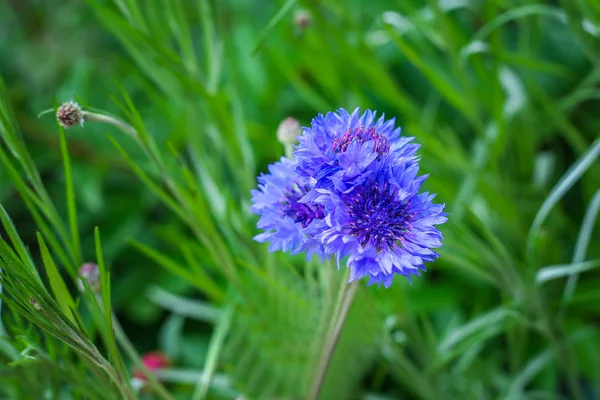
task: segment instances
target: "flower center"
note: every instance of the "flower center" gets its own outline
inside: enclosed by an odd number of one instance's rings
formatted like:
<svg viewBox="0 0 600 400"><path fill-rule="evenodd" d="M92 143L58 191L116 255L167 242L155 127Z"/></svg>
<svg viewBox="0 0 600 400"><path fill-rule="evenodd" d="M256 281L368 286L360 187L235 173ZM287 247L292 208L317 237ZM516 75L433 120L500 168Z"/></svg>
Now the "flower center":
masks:
<svg viewBox="0 0 600 400"><path fill-rule="evenodd" d="M344 200L349 210L351 234L355 236L363 247L369 244L373 245L379 252L385 249L390 249L410 231L413 214L408 214L409 202L402 202L397 200L397 189L389 187L388 183L384 183L382 188L375 182L369 186L365 186L358 188L349 194Z"/></svg>
<svg viewBox="0 0 600 400"><path fill-rule="evenodd" d="M283 214L293 219L294 222L300 222L305 229L313 220L324 218L324 208L319 204L315 204L311 205L306 203L299 202L299 199L303 197L309 190L307 186L302 187L295 184L293 188L287 188L286 193L286 199L282 201L283 209Z"/></svg>
<svg viewBox="0 0 600 400"><path fill-rule="evenodd" d="M345 152L350 143L355 139L361 144L367 141L372 140L374 144L373 152L377 153L381 156L389 153L390 146L387 137L380 135L375 129L375 127L366 128L363 126L352 129L348 129L343 136L334 139L332 146L333 153Z"/></svg>

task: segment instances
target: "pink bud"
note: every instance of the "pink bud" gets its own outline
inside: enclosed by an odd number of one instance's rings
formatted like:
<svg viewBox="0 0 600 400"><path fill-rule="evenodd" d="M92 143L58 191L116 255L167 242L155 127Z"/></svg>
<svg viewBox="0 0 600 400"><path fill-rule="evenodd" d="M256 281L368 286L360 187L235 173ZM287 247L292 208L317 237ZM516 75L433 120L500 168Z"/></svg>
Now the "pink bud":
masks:
<svg viewBox="0 0 600 400"><path fill-rule="evenodd" d="M101 288L101 283L99 269L98 265L94 263L86 263L81 266L79 270L79 274L82 278L86 280L92 292L99 292ZM79 287L81 291L84 291L84 287L81 281Z"/></svg>
<svg viewBox="0 0 600 400"><path fill-rule="evenodd" d="M277 137L280 143L284 144L293 144L296 142L297 138L302 132L300 124L295 118L289 117L281 122L277 130Z"/></svg>
<svg viewBox="0 0 600 400"><path fill-rule="evenodd" d="M299 29L304 30L310 25L311 21L311 16L309 12L305 10L300 9L295 12L294 19L294 23Z"/></svg>

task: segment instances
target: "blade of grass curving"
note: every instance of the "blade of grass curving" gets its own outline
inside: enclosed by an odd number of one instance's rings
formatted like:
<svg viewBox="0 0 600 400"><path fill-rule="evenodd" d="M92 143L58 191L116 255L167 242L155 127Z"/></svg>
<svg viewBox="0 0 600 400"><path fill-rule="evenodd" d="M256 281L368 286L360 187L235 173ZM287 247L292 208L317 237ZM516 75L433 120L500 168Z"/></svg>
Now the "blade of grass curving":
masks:
<svg viewBox="0 0 600 400"><path fill-rule="evenodd" d="M4 165L7 173L13 184L17 189L39 228L50 243L52 249L67 269L70 274L76 272L76 265L71 253L67 253L60 243L61 241L68 249L70 246L70 238L52 202L42 186L35 191L26 183L8 157L8 155L0 145L0 160ZM55 231L58 235L58 238L51 232L41 214L43 214L48 222L50 222Z"/></svg>
<svg viewBox="0 0 600 400"><path fill-rule="evenodd" d="M193 39L190 33L190 26L181 0L173 1L163 1L163 13L178 45L182 61L187 72L191 75L195 75L198 71L197 59L195 53Z"/></svg>
<svg viewBox="0 0 600 400"><path fill-rule="evenodd" d="M144 31L148 30L142 13L138 5L136 0L113 0L118 6L125 16L129 18L131 25L138 26L140 30Z"/></svg>
<svg viewBox="0 0 600 400"><path fill-rule="evenodd" d="M523 390L529 382L547 366L550 362L554 360L555 355L552 349L547 349L531 359L519 374L513 381L508 390L506 400L518 400L523 398Z"/></svg>
<svg viewBox="0 0 600 400"><path fill-rule="evenodd" d="M26 265L39 277L39 276L32 259L24 244L18 234L8 214L2 205L0 203L0 221L10 240L14 248L17 252L22 262Z"/></svg>
<svg viewBox="0 0 600 400"><path fill-rule="evenodd" d="M107 137L116 148L136 174L148 187L159 198L180 218L185 222L187 217L182 208L164 191L145 173L139 165L135 163L129 155L118 142L117 140L107 133Z"/></svg>
<svg viewBox="0 0 600 400"><path fill-rule="evenodd" d="M450 77L434 64L423 58L415 46L411 46L405 38L399 35L394 34L393 30L390 25L386 25L386 30L398 48L410 61L431 83L447 101L471 120L473 121L478 120L474 110L466 100L468 97L464 95L462 89L456 86Z"/></svg>
<svg viewBox="0 0 600 400"><path fill-rule="evenodd" d="M60 144L63 161L63 165L65 177L65 185L67 208L68 217L72 243L73 255L76 265L82 264L81 243L78 226L76 204L75 193L74 189L70 158L65 131L62 126L58 125L60 137Z"/></svg>
<svg viewBox="0 0 600 400"><path fill-rule="evenodd" d="M600 267L600 259L587 261L561 265L555 265L542 268L537 272L535 281L538 285L554 279L562 278L588 271Z"/></svg>
<svg viewBox="0 0 600 400"><path fill-rule="evenodd" d="M217 38L213 14L209 0L198 0L198 7L202 24L205 54L204 55L206 62L206 87L209 94L213 94L216 93L219 80L221 63L216 44L217 44Z"/></svg>
<svg viewBox="0 0 600 400"><path fill-rule="evenodd" d="M267 25L259 35L257 40L251 52L253 54L257 53L260 48L273 28L280 22L287 13L295 4L299 0L288 0L277 12L272 18Z"/></svg>
<svg viewBox="0 0 600 400"><path fill-rule="evenodd" d="M227 304L221 315L218 323L210 341L207 357L201 378L197 383L191 400L198 400L205 399L213 377L215 373L218 361L224 342L229 330L237 301L237 299L233 299L230 303Z"/></svg>
<svg viewBox="0 0 600 400"><path fill-rule="evenodd" d="M209 303L194 299L190 299L175 295L155 285L148 289L147 294L148 298L153 302L163 308L170 311L175 314L195 319L203 322L214 323L218 321L221 316L221 311Z"/></svg>
<svg viewBox="0 0 600 400"><path fill-rule="evenodd" d="M577 237L572 263L579 263L584 261L590 241L600 209L600 190L598 190L592 198L584 215L582 224ZM576 288L578 279L578 273L574 273L569 276L563 292L562 301L563 304L567 302L572 298Z"/></svg>
<svg viewBox="0 0 600 400"><path fill-rule="evenodd" d="M37 237L42 257L42 260L47 273L51 288L63 313L75 324L75 320L71 310L75 308L75 304L69 292L65 283L60 274L44 240L41 234L37 231Z"/></svg>
<svg viewBox="0 0 600 400"><path fill-rule="evenodd" d="M532 266L535 264L535 240L540 231L541 227L553 208L565 194L579 179L596 160L600 155L600 139L597 139L589 148L567 171L561 178L544 201L537 213L529 230L526 245L528 260Z"/></svg>
<svg viewBox="0 0 600 400"><path fill-rule="evenodd" d="M504 13L497 16L481 28L465 46L460 51L460 59L464 62L469 54L469 48L473 43L482 42L495 30L505 24L527 16L542 15L552 17L561 22L566 22L566 16L564 12L557 7L541 4L531 4L513 8Z"/></svg>
<svg viewBox="0 0 600 400"><path fill-rule="evenodd" d="M119 355L116 347L112 319L111 297L110 278L110 272L106 270L102 249L99 228L95 226L94 233L97 263L99 269L101 285L101 296L105 320L105 327L107 334L108 346L110 361L114 364L121 366Z"/></svg>
<svg viewBox="0 0 600 400"><path fill-rule="evenodd" d="M183 279L198 288L208 296L216 301L220 301L223 299L224 295L222 291L212 278L211 278L200 268L195 270L197 273L192 273L191 271L165 255L137 241L129 239L129 242L137 249L166 270ZM197 274L198 270L202 270L202 275Z"/></svg>
<svg viewBox="0 0 600 400"><path fill-rule="evenodd" d="M441 353L448 353L454 346L478 332L490 326L494 326L505 321L510 317L520 320L523 316L516 311L507 309L503 307L500 307L484 313L467 323L449 332L443 340L439 343L438 350Z"/></svg>

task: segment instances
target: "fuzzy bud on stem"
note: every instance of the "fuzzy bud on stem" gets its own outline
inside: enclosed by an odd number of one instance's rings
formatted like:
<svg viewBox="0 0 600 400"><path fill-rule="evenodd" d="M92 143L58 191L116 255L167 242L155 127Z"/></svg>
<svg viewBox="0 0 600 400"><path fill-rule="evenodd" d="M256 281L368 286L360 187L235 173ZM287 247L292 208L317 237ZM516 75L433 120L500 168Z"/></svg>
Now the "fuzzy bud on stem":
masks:
<svg viewBox="0 0 600 400"><path fill-rule="evenodd" d="M300 9L295 12L294 17L294 23L297 28L302 31L306 30L309 26L311 23L311 16L309 12L305 10L301 9Z"/></svg>
<svg viewBox="0 0 600 400"><path fill-rule="evenodd" d="M62 104L57 110L56 117L59 123L63 128L67 129L72 128L78 125L83 126L84 122L84 116L83 112L81 108L75 101L69 101Z"/></svg>
<svg viewBox="0 0 600 400"><path fill-rule="evenodd" d="M287 157L291 159L293 147L291 146L297 142L297 138L302 132L300 124L295 118L289 117L281 122L277 130L277 135L278 141L284 145Z"/></svg>

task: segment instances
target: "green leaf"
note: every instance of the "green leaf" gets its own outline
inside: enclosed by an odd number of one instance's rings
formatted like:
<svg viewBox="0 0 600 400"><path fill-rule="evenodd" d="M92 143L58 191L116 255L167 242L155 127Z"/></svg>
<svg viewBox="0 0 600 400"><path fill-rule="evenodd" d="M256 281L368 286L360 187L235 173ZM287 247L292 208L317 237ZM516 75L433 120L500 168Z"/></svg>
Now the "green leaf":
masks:
<svg viewBox="0 0 600 400"><path fill-rule="evenodd" d="M600 190L598 190L592 198L584 215L582 224L578 234L574 252L572 259L572 263L578 263L585 260L590 241L600 209ZM570 300L574 294L578 278L578 273L574 273L569 276L563 294L563 302L566 302Z"/></svg>
<svg viewBox="0 0 600 400"><path fill-rule="evenodd" d="M118 351L116 347L112 318L110 272L106 269L102 249L99 229L97 226L94 231L95 243L97 262L100 274L101 288L101 295L105 320L105 325L108 349L109 351L109 360L118 367L122 367Z"/></svg>
<svg viewBox="0 0 600 400"><path fill-rule="evenodd" d="M566 277L588 271L600 267L600 260L592 260L588 261L568 264L548 266L540 269L536 275L536 284L542 284L551 280Z"/></svg>
<svg viewBox="0 0 600 400"><path fill-rule="evenodd" d="M71 245L73 250L73 254L76 264L82 264L81 248L81 244L77 219L77 215L75 195L71 165L65 132L62 126L58 125L59 128L61 152L63 160L63 165L65 177L65 186L68 216L71 233Z"/></svg>
<svg viewBox="0 0 600 400"><path fill-rule="evenodd" d="M212 381L222 349L223 349L225 338L229 331L234 311L237 301L234 300L227 304L223 312L220 316L219 320L210 342L208 353L201 379L197 383L192 399L197 400L205 399Z"/></svg>
<svg viewBox="0 0 600 400"><path fill-rule="evenodd" d="M134 240L130 240L131 244L166 270L178 276L201 290L210 297L216 301L221 301L224 297L223 291L215 282L215 281L206 274L202 268L196 268L193 272L190 270L191 266L185 267L170 258L146 245Z"/></svg>
<svg viewBox="0 0 600 400"><path fill-rule="evenodd" d="M43 261L49 280L52 290L61 309L66 316L75 324L75 320L71 311L75 308L75 304L68 290L66 285L59 272L41 234L37 231L37 236Z"/></svg>
<svg viewBox="0 0 600 400"><path fill-rule="evenodd" d="M287 13L295 4L299 0L287 0L285 4L279 9L259 35L254 46L252 50L252 54L255 54L260 48L273 28L282 20Z"/></svg>
<svg viewBox="0 0 600 400"><path fill-rule="evenodd" d="M533 263L535 258L535 241L544 222L553 208L596 160L600 155L600 141L598 138L589 148L566 172L548 195L539 209L529 230L526 244L529 261Z"/></svg>
<svg viewBox="0 0 600 400"><path fill-rule="evenodd" d="M37 275L37 271L34 264L32 259L24 244L18 234L8 214L2 205L0 203L0 221L6 232L13 246L17 252L22 262L26 265Z"/></svg>

